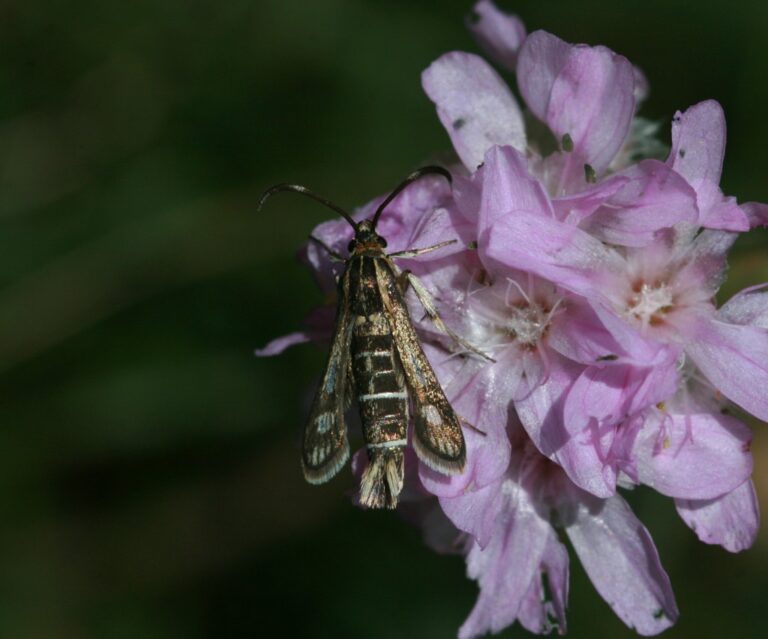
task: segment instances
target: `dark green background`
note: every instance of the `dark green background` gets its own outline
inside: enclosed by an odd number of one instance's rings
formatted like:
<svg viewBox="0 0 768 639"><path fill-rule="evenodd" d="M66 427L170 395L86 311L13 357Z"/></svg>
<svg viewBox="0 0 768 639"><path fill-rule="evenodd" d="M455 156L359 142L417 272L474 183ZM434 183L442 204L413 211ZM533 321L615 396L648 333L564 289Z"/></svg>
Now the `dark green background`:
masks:
<svg viewBox="0 0 768 639"><path fill-rule="evenodd" d="M435 57L451 49L477 50L461 23L469 1L260 0L256 2L19 0L0 4L0 546L0 636L13 638L452 637L474 602L475 585L465 579L460 558L436 556L422 545L418 533L391 513L361 512L348 504L349 471L325 487L308 486L301 477L296 446L311 386L322 365L322 350L308 345L272 359L253 359L252 348L299 327L305 313L321 301L310 277L293 258L312 226L328 216L320 207L285 195L256 216L255 199L266 186L285 179L303 182L350 208L393 186L405 173L450 145L419 83L419 74ZM514 3L530 29L545 28L568 40L607 44L646 70L653 90L643 114L668 122L675 110L712 96L724 104L730 128L723 188L743 200L768 200L768 51L768 5L762 2L696 3L686 9L664 0L609 3L583 0ZM768 536L740 556L697 543L667 500L640 490L632 503L653 534L677 594L682 620L666 637L764 637L768 573ZM574 560L569 617L572 637L633 637L602 602ZM768 278L764 232L740 240L726 294ZM758 423L754 446L758 489L768 496L768 433Z"/></svg>

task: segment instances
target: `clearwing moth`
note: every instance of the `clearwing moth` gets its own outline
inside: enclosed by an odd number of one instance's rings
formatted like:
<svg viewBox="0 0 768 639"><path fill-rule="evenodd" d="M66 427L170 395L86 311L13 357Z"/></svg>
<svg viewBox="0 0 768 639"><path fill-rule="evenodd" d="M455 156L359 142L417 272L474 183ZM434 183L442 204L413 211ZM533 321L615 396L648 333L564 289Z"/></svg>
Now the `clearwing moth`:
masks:
<svg viewBox="0 0 768 639"><path fill-rule="evenodd" d="M258 208L275 192L292 191L312 198L334 210L353 226L355 234L348 246L349 256L345 259L314 237L310 238L324 248L334 260L344 262L345 267L338 281L338 303L334 334L326 366L303 433L302 448L302 467L308 483L319 484L328 481L344 466L350 451L344 415L354 393L357 400L369 462L361 478L360 503L370 508L395 508L404 482L404 456L409 418L413 411L413 445L417 455L428 467L447 475L460 474L465 467L466 449L459 418L448 401L423 351L404 300L404 286L410 285L436 326L468 350L490 359L453 333L443 324L425 286L408 271L399 271L392 258L416 256L456 242L452 240L429 247L386 254L386 239L376 233L377 222L386 206L411 183L428 174L438 174L451 182L451 174L441 167L427 166L413 172L383 201L371 218L356 222L347 212L303 186L284 183L269 188L260 198Z"/></svg>

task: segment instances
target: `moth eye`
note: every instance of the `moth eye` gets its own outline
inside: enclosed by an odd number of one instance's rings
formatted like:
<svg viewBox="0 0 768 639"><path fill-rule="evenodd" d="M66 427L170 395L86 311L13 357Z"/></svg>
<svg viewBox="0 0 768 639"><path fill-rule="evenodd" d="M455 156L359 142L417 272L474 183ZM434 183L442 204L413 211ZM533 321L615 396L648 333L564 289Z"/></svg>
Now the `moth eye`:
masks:
<svg viewBox="0 0 768 639"><path fill-rule="evenodd" d="M355 246L355 240L353 239L348 243L348 247L347 247L349 252L352 252Z"/></svg>
<svg viewBox="0 0 768 639"><path fill-rule="evenodd" d="M380 238L380 242L382 247L387 247L387 242L385 238L381 237Z"/></svg>

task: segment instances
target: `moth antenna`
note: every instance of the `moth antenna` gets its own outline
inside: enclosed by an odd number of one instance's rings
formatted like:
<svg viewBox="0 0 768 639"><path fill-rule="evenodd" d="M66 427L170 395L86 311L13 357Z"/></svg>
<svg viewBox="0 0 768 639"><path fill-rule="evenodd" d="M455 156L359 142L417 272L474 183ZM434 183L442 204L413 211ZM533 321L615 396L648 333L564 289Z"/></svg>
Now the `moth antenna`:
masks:
<svg viewBox="0 0 768 639"><path fill-rule="evenodd" d="M452 185L452 175L443 167L431 165L417 169L403 180L387 197L377 209L372 220L372 226L375 231L378 220L382 212L391 201L396 197L407 187L415 181L426 175L435 174L440 175L446 179Z"/></svg>
<svg viewBox="0 0 768 639"><path fill-rule="evenodd" d="M355 229L357 229L357 224L348 213L327 199L315 193L306 187L300 185L285 183L281 183L268 188L261 196L257 204L257 212L259 212L267 199L276 193L284 191L288 191L295 192L313 199L317 201L341 215Z"/></svg>

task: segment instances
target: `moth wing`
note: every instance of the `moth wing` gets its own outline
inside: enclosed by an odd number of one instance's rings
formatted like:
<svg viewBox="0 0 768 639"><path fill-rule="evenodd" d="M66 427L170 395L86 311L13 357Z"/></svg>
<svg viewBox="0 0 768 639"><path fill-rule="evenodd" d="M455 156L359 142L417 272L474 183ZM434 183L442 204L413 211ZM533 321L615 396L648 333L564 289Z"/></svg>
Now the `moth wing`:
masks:
<svg viewBox="0 0 768 639"><path fill-rule="evenodd" d="M466 446L458 417L448 401L436 376L424 353L399 288L393 267L382 260L377 260L377 279L381 295L391 326L392 333L414 408L414 448L419 458L429 467L442 473L451 475L460 474L464 468L466 457Z"/></svg>
<svg viewBox="0 0 768 639"><path fill-rule="evenodd" d="M347 395L350 377L350 343L353 325L349 318L348 297L349 282L346 271L342 277L339 289L339 300L334 334L328 358L319 388L315 396L309 418L303 433L302 450L302 465L305 478L309 483L320 484L329 480L345 465L350 453L344 414L350 399Z"/></svg>

